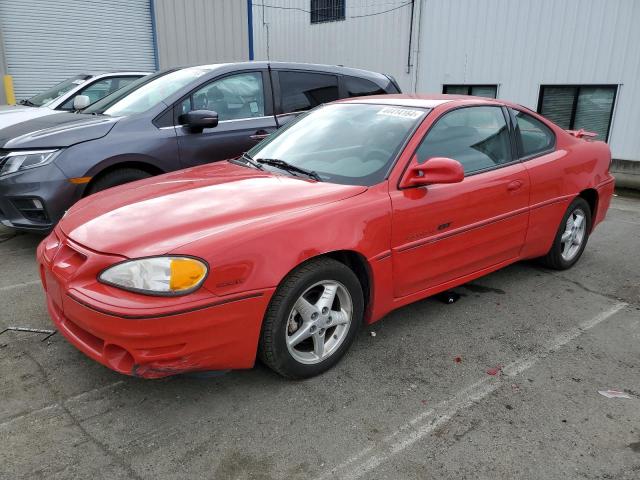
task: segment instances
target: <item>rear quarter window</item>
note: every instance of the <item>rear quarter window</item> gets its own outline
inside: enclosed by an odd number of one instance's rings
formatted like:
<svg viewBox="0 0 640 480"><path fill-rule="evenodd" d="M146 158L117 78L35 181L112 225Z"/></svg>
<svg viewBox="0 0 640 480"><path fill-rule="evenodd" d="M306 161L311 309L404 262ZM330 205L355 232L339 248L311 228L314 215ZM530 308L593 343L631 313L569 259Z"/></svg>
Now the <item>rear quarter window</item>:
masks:
<svg viewBox="0 0 640 480"><path fill-rule="evenodd" d="M281 101L281 106L283 113L287 113L298 112L308 110L321 104L331 102L339 98L338 80L337 76L329 74L309 72L291 71L278 71Z"/></svg>
<svg viewBox="0 0 640 480"><path fill-rule="evenodd" d="M518 110L511 110L517 119L517 128L520 141L521 157L528 157L538 155L553 150L555 145L555 136L551 129L542 122L530 115Z"/></svg>
<svg viewBox="0 0 640 480"><path fill-rule="evenodd" d="M353 97L384 94L387 93L383 88L371 81L357 77L343 76L343 83L346 98Z"/></svg>

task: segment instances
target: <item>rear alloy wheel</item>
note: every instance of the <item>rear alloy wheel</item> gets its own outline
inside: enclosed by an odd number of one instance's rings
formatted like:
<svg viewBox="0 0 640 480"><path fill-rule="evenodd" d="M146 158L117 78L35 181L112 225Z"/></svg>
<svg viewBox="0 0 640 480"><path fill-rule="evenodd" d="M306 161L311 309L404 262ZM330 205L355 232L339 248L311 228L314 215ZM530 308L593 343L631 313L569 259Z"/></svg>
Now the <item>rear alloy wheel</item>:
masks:
<svg viewBox="0 0 640 480"><path fill-rule="evenodd" d="M363 317L363 298L362 289L356 276L346 265L329 258L322 258L308 262L290 274L282 283L274 295L266 315L260 340L259 353L263 362L279 374L289 378L304 378L316 375L333 366L348 349L355 336Z"/></svg>
<svg viewBox="0 0 640 480"><path fill-rule="evenodd" d="M552 247L546 256L542 258L543 263L552 268L560 270L568 269L576 263L582 254L586 246L591 226L591 211L587 202L582 198L578 196L570 205L562 220Z"/></svg>

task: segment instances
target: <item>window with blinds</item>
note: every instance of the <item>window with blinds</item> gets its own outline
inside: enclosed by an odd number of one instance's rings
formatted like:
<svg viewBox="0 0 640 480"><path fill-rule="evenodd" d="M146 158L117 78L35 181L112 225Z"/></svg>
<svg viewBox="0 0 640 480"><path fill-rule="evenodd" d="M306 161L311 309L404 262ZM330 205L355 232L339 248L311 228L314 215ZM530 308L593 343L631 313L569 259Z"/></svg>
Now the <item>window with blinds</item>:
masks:
<svg viewBox="0 0 640 480"><path fill-rule="evenodd" d="M310 19L312 24L345 20L345 0L311 0L310 5Z"/></svg>
<svg viewBox="0 0 640 480"><path fill-rule="evenodd" d="M490 98L497 98L497 85L443 85L443 94L462 95L469 95Z"/></svg>
<svg viewBox="0 0 640 480"><path fill-rule="evenodd" d="M538 112L564 129L573 130L583 129L597 133L599 139L607 141L611 124L617 89L617 85L577 85L555 86L541 86L538 107Z"/></svg>

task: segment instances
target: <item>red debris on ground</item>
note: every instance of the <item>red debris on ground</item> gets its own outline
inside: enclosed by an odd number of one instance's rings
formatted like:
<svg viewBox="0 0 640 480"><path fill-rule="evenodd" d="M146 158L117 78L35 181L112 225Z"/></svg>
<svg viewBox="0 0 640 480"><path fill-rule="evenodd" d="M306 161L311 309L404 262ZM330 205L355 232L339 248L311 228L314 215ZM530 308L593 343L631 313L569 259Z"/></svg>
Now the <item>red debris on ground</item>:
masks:
<svg viewBox="0 0 640 480"><path fill-rule="evenodd" d="M455 364L456 363L460 363L462 362L462 358L460 356L456 356L454 359Z"/></svg>
<svg viewBox="0 0 640 480"><path fill-rule="evenodd" d="M491 368L486 371L487 374L493 376L495 376L501 374L502 368L502 366L496 366L498 367Z"/></svg>

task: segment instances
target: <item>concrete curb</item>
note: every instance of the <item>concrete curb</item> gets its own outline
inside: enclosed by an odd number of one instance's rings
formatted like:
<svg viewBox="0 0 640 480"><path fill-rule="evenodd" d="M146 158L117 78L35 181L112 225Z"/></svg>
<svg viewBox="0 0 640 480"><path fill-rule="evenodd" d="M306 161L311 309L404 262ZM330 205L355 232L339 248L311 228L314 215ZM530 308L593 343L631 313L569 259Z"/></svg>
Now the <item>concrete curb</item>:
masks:
<svg viewBox="0 0 640 480"><path fill-rule="evenodd" d="M640 190L640 161L636 161L612 159L611 172L616 180L616 187L636 190Z"/></svg>

